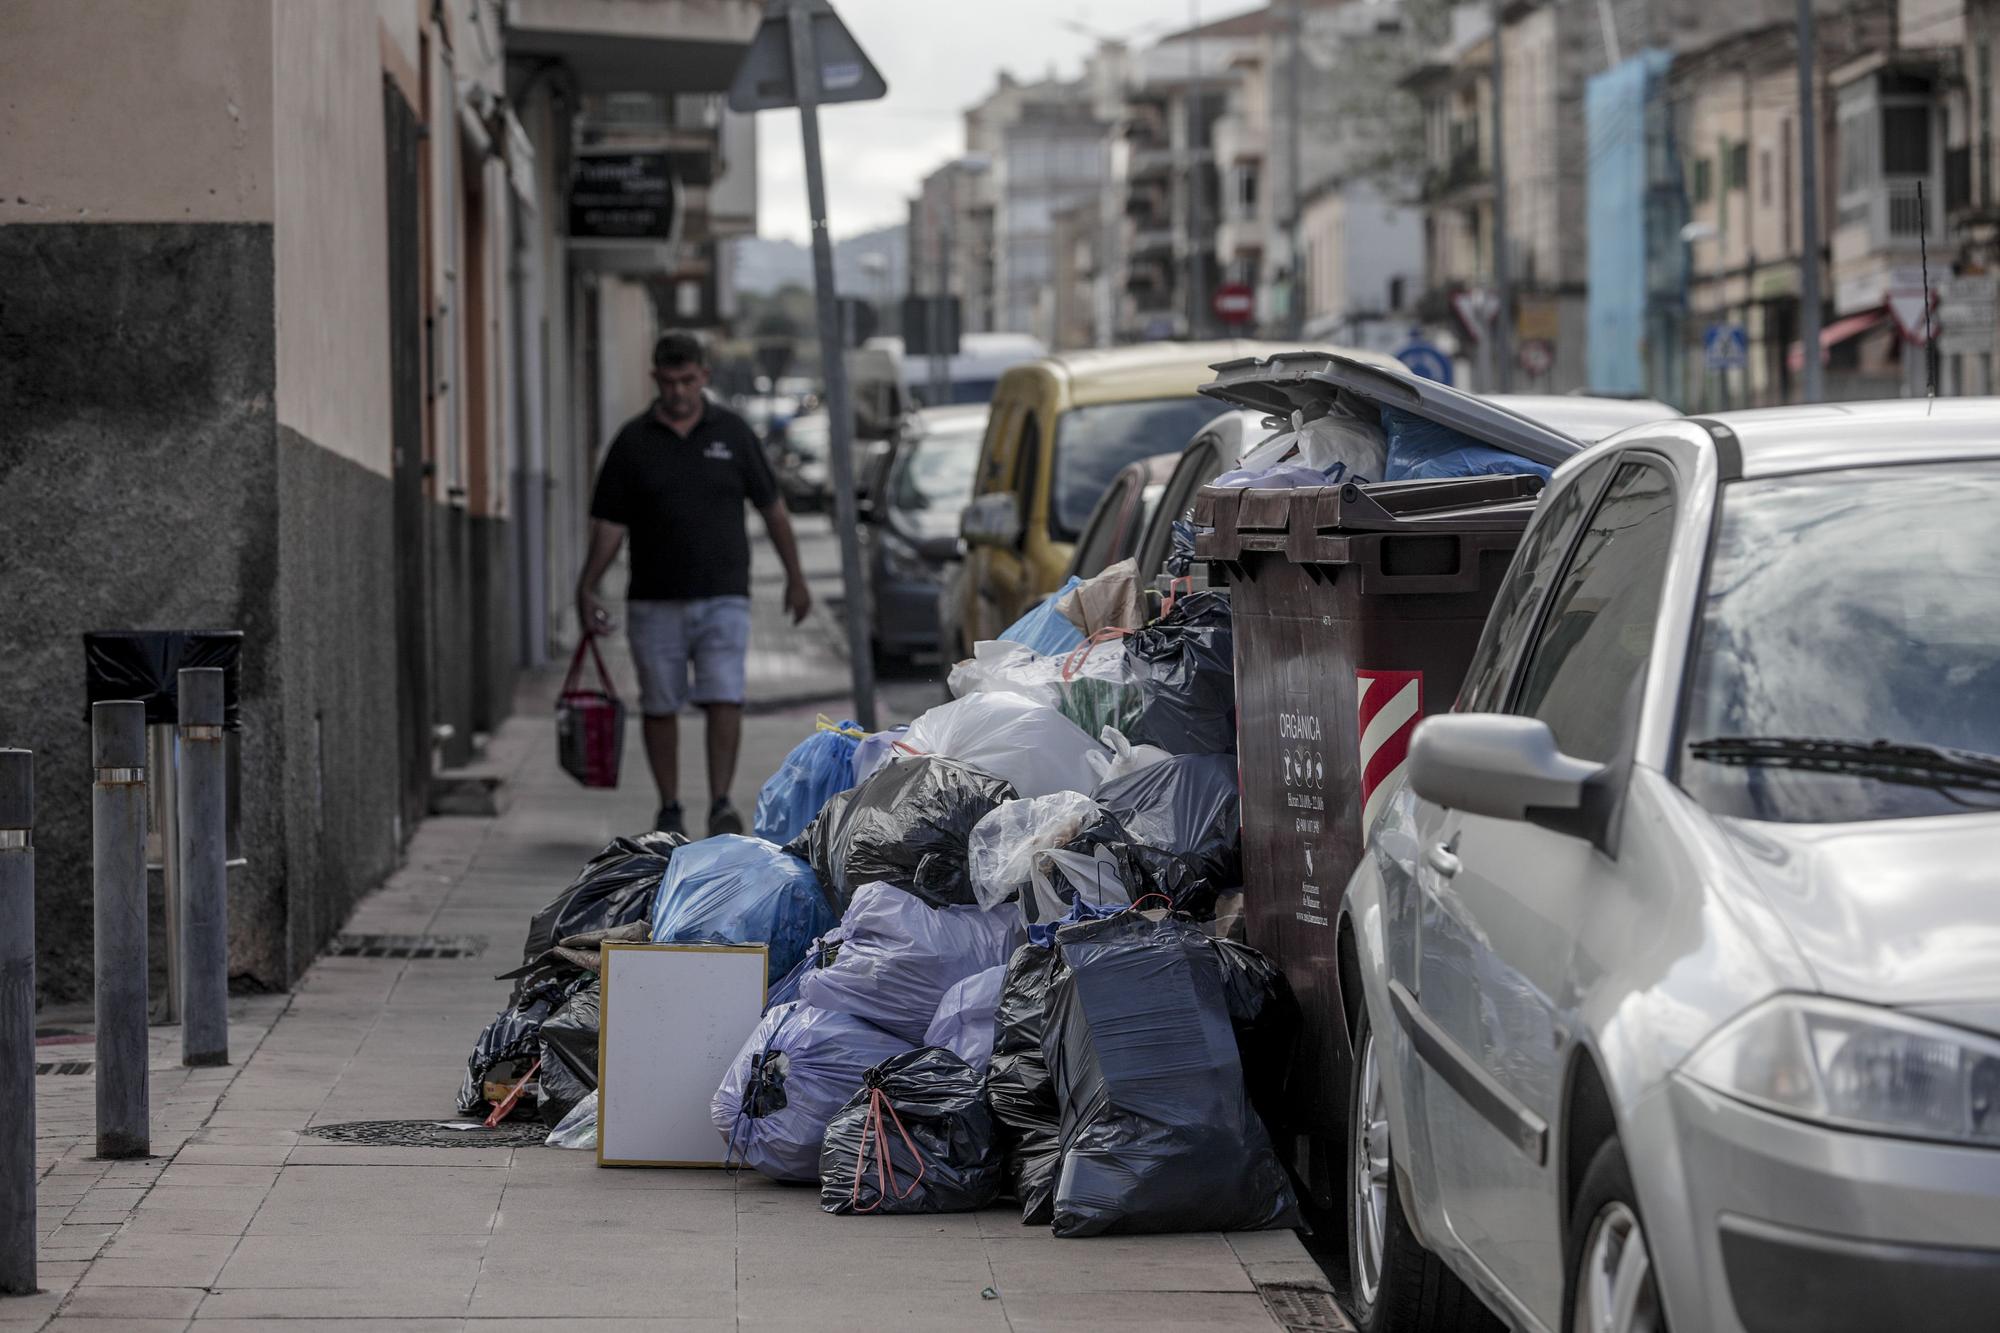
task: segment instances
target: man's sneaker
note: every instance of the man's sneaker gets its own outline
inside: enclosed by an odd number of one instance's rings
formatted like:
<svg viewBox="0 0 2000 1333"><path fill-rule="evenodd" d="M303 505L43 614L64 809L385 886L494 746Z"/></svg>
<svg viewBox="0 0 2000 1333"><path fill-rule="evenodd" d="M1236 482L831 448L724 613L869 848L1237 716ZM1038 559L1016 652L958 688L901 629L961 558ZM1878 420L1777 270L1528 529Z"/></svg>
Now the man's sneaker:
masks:
<svg viewBox="0 0 2000 1333"><path fill-rule="evenodd" d="M711 805L708 821L709 836L742 834L744 830L744 822L727 797L718 797Z"/></svg>
<svg viewBox="0 0 2000 1333"><path fill-rule="evenodd" d="M655 832L670 833L685 836L683 809L679 801L663 804L656 817Z"/></svg>

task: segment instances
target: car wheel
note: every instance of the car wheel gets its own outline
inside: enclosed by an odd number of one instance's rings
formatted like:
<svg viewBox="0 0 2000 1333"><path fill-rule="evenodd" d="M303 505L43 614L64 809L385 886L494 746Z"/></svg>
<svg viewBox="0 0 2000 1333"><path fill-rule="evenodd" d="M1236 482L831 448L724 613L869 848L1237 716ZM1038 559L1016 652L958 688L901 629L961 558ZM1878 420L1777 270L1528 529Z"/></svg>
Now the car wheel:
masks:
<svg viewBox="0 0 2000 1333"><path fill-rule="evenodd" d="M1365 1009L1360 1017L1355 1056L1351 1069L1347 1127L1348 1251L1352 1310L1359 1333L1458 1333L1462 1330L1500 1330L1501 1324L1434 1254L1425 1248L1410 1229L1401 1204L1392 1163L1386 1090L1382 1081L1379 1049Z"/></svg>
<svg viewBox="0 0 2000 1333"><path fill-rule="evenodd" d="M1614 1137L1599 1147L1585 1172L1572 1218L1572 1233L1568 1248L1568 1316L1564 1325L1572 1333L1666 1333L1667 1325L1628 1167L1620 1142Z"/></svg>

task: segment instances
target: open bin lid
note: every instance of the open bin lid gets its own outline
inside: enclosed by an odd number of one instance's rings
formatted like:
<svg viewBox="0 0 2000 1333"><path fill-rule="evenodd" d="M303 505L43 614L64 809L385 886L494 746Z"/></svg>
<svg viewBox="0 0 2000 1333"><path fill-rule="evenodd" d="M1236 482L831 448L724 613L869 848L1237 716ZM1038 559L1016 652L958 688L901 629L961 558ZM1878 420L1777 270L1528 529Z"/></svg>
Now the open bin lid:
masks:
<svg viewBox="0 0 2000 1333"><path fill-rule="evenodd" d="M1221 362L1212 367L1218 377L1199 391L1235 405L1287 417L1300 408L1324 410L1340 390L1375 407L1394 407L1460 432L1486 444L1553 469L1584 448L1586 443L1489 401L1424 378L1404 369L1331 353L1299 352Z"/></svg>

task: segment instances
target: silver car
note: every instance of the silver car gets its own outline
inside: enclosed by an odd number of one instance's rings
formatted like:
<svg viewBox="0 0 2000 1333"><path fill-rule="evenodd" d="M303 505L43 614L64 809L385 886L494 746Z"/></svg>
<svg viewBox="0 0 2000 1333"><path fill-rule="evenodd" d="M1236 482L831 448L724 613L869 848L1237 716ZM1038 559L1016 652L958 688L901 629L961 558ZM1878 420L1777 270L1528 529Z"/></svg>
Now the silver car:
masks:
<svg viewBox="0 0 2000 1333"><path fill-rule="evenodd" d="M1376 824L1342 906L1344 985L1352 1050L1347 1169L1354 1304L1364 1330L1458 1329L1488 1321L1468 1291L1513 1327L1574 1333L1872 1333L2000 1328L2000 401L1956 400L1784 409L1659 422L1611 438L1558 468L1498 596L1455 708L1415 730L1404 784Z"/></svg>

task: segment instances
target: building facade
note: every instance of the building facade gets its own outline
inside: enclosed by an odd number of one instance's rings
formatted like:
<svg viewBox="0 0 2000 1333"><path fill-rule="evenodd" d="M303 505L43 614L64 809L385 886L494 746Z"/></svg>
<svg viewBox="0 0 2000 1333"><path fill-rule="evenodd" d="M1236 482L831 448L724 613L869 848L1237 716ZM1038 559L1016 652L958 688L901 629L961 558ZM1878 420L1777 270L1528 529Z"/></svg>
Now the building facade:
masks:
<svg viewBox="0 0 2000 1333"><path fill-rule="evenodd" d="M254 0L26 0L7 9L0 58L12 115L0 149L0 268L8 298L0 304L0 464L11 516L0 528L0 576L13 610L0 632L11 685L0 697L0 742L37 752L39 982L51 1000L88 994L90 950L89 749L80 636L97 629L241 629L240 864L231 870L231 973L263 987L290 984L364 893L390 871L439 782L512 707L515 673L554 646L581 548L582 499L608 407L644 403L604 369L628 355L638 376L656 319L648 287L596 304L567 243L565 207L581 99L597 91L717 92L757 24L752 0L665 0L617 7L578 0L373 0L303 6ZM619 358L593 354L618 321Z"/></svg>

